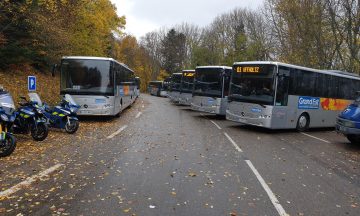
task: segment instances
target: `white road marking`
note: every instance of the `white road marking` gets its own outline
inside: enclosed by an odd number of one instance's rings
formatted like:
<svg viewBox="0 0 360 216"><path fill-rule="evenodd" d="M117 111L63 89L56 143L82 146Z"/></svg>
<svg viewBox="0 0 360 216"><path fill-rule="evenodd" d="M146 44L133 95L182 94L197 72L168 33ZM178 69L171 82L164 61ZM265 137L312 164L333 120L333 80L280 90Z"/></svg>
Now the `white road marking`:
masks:
<svg viewBox="0 0 360 216"><path fill-rule="evenodd" d="M244 152L242 150L230 136L229 136L225 131L224 134L228 139L234 146L238 152Z"/></svg>
<svg viewBox="0 0 360 216"><path fill-rule="evenodd" d="M138 118L142 115L142 112L139 112L136 116L135 118L137 119Z"/></svg>
<svg viewBox="0 0 360 216"><path fill-rule="evenodd" d="M112 134L107 137L107 139L111 139L116 136L128 127L129 126L125 125L123 126L118 130Z"/></svg>
<svg viewBox="0 0 360 216"><path fill-rule="evenodd" d="M217 123L211 120L209 121L212 123L220 130L222 129Z"/></svg>
<svg viewBox="0 0 360 216"><path fill-rule="evenodd" d="M302 134L309 137L319 140L326 143L332 143L328 141L317 137L311 135L303 132L300 133Z"/></svg>
<svg viewBox="0 0 360 216"><path fill-rule="evenodd" d="M24 188L24 187L28 187L30 185L34 182L46 176L47 176L61 167L65 165L63 164L57 164L52 167L43 171L38 174L28 178L24 181L4 191L0 192L0 198L3 197L7 197L11 195Z"/></svg>
<svg viewBox="0 0 360 216"><path fill-rule="evenodd" d="M276 209L280 216L288 216L288 215L279 202L275 195L271 190L259 173L253 165L251 161L249 160L245 160L248 165L255 175L270 199L272 203Z"/></svg>

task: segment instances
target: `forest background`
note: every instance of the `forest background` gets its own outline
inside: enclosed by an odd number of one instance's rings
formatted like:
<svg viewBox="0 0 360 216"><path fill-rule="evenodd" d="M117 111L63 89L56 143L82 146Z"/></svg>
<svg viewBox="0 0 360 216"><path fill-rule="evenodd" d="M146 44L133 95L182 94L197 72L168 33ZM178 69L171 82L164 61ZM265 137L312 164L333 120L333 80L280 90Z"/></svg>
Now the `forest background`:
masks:
<svg viewBox="0 0 360 216"><path fill-rule="evenodd" d="M27 92L26 84L28 75L37 75L40 94L50 102L58 101L59 89L59 79L50 77L51 66L60 62L61 57L74 55L111 57L128 65L142 80L142 90L146 89L147 83L151 80L162 79L183 69L192 69L200 65L225 65L230 66L237 61L277 61L315 68L347 71L360 74L360 5L358 0L264 0L264 4L256 10L236 8L224 14L214 15L214 20L208 26L200 27L190 23L178 23L169 28L162 28L149 33L138 39L134 36L125 34L126 18L117 16L117 8L108 0L1 0L0 5L0 83L13 93L16 97Z"/></svg>

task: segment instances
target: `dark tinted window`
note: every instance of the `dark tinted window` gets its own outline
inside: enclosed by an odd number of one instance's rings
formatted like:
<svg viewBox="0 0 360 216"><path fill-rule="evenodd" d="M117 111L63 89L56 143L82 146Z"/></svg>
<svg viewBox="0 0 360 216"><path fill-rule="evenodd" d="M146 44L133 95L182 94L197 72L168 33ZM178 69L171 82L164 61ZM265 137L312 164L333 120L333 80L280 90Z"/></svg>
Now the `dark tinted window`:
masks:
<svg viewBox="0 0 360 216"><path fill-rule="evenodd" d="M110 71L110 61L104 60L97 60L75 59L62 60L61 71L61 90L63 93L94 94L113 94L114 85L113 74L111 69Z"/></svg>

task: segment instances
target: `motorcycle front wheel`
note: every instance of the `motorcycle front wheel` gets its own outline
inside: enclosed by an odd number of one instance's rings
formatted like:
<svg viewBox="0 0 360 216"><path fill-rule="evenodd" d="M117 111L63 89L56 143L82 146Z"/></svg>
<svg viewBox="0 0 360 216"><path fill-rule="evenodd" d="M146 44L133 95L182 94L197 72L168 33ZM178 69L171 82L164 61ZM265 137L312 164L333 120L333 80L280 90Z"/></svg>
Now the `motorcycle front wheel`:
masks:
<svg viewBox="0 0 360 216"><path fill-rule="evenodd" d="M32 138L36 141L41 141L45 140L48 135L48 126L44 123L38 123L38 125L37 126L33 125L31 129L31 134Z"/></svg>
<svg viewBox="0 0 360 216"><path fill-rule="evenodd" d="M65 126L65 131L70 134L73 134L78 130L79 126L79 121L77 120L72 119L68 121Z"/></svg>
<svg viewBox="0 0 360 216"><path fill-rule="evenodd" d="M0 142L0 157L5 157L11 155L14 150L15 150L16 146L16 141L14 136L10 134L7 134L5 139L4 140Z"/></svg>

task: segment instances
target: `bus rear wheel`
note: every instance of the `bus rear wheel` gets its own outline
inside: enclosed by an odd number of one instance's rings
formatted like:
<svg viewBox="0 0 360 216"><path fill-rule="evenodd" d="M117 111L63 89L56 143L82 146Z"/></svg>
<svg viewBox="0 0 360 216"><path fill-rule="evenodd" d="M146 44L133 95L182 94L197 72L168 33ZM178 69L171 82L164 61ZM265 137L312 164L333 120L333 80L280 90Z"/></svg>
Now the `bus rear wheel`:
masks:
<svg viewBox="0 0 360 216"><path fill-rule="evenodd" d="M310 119L307 113L304 113L300 115L298 119L296 128L297 130L303 132L301 131L305 131L308 130L310 122Z"/></svg>

